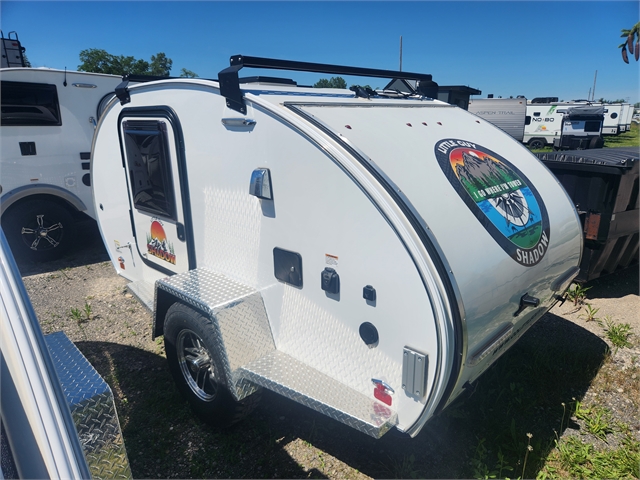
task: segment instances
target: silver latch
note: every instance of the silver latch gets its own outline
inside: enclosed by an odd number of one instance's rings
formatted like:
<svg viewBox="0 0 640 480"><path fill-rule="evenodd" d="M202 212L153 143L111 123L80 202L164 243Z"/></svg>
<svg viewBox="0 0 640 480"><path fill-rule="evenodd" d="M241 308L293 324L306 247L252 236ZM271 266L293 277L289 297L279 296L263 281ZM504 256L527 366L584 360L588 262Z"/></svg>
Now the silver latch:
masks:
<svg viewBox="0 0 640 480"><path fill-rule="evenodd" d="M427 355L416 351L406 346L403 351L402 387L409 396L420 399L425 398L427 387L428 359Z"/></svg>

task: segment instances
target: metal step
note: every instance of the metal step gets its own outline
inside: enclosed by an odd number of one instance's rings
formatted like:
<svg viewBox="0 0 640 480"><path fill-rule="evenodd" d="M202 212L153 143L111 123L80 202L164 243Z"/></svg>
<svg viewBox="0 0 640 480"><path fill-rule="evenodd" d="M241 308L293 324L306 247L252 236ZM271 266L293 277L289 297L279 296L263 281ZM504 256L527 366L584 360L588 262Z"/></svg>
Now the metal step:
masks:
<svg viewBox="0 0 640 480"><path fill-rule="evenodd" d="M140 301L140 303L145 306L152 314L154 309L154 297L155 289L154 284L143 280L138 281L129 283L126 288Z"/></svg>
<svg viewBox="0 0 640 480"><path fill-rule="evenodd" d="M356 391L351 388L282 352L276 350L241 368L239 373L241 377L253 383L273 391L365 433L375 438L379 438L397 424L397 414L389 407Z"/></svg>

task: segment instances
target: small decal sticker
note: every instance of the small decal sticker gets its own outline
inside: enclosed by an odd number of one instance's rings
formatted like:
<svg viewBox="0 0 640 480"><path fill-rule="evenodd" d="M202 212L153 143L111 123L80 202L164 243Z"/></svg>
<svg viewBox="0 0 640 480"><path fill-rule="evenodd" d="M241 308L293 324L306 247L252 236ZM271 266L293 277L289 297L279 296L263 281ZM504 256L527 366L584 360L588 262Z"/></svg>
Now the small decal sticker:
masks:
<svg viewBox="0 0 640 480"><path fill-rule="evenodd" d="M160 259L175 265L176 263L176 257L173 246L166 238L166 235L161 221L156 219L152 219L151 224L150 231L147 235L147 249L148 253Z"/></svg>
<svg viewBox="0 0 640 480"><path fill-rule="evenodd" d="M125 270L125 260L121 255L118 259L119 265L122 270Z"/></svg>
<svg viewBox="0 0 640 480"><path fill-rule="evenodd" d="M325 261L326 265L337 266L338 264L338 256L327 254L325 254Z"/></svg>
<svg viewBox="0 0 640 480"><path fill-rule="evenodd" d="M458 194L488 232L507 254L520 264L527 267L538 264L546 253L549 244L550 232L549 221L545 205L536 189L523 173L505 159L491 150L467 141L456 139L446 139L437 143L435 147L436 157L445 175Z"/></svg>

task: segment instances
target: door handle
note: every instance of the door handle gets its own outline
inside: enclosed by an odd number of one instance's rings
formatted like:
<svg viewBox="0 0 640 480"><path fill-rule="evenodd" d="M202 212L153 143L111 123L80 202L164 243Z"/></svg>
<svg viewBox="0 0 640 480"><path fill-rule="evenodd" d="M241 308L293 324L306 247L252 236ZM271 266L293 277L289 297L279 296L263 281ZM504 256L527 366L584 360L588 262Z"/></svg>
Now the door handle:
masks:
<svg viewBox="0 0 640 480"><path fill-rule="evenodd" d="M536 307L540 304L540 300L538 298L531 296L526 292L520 299L519 306L518 310L513 314L514 317L519 315L522 311L528 307Z"/></svg>

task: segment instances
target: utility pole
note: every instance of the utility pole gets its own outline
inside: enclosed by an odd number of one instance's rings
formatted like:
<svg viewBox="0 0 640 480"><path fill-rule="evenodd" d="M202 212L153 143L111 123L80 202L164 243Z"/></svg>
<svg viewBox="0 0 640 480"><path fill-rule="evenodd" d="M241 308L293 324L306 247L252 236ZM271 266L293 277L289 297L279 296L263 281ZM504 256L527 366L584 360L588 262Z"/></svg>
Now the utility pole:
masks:
<svg viewBox="0 0 640 480"><path fill-rule="evenodd" d="M595 71L594 82L592 92L592 96L591 100L593 101L595 98L595 92L597 76L597 70Z"/></svg>
<svg viewBox="0 0 640 480"><path fill-rule="evenodd" d="M400 36L400 52L399 59L400 57L399 64L399 71L402 71L402 36Z"/></svg>

